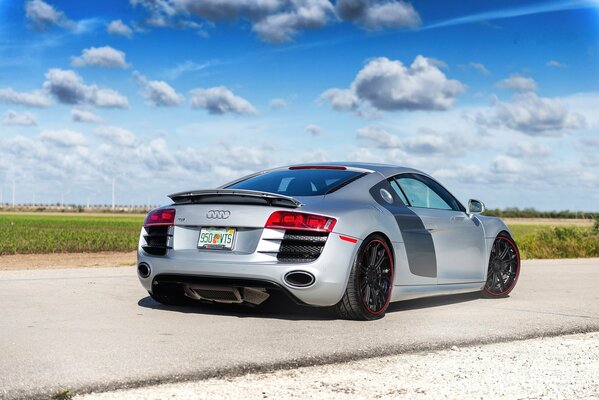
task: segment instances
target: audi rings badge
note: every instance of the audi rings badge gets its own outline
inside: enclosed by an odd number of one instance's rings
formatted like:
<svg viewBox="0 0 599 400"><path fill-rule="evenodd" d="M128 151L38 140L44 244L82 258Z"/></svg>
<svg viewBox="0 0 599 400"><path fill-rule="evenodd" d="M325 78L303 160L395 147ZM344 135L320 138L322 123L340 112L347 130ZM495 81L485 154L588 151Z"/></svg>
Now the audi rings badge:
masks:
<svg viewBox="0 0 599 400"><path fill-rule="evenodd" d="M205 216L209 219L225 219L229 218L230 214L230 210L209 210Z"/></svg>

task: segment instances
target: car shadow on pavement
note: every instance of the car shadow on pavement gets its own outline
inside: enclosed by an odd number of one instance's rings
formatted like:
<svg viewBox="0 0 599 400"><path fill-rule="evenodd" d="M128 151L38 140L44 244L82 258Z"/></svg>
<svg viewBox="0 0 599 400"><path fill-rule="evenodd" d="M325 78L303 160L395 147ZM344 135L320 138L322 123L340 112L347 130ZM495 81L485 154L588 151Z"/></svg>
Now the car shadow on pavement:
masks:
<svg viewBox="0 0 599 400"><path fill-rule="evenodd" d="M195 302L193 304L182 306L168 306L160 304L148 296L139 300L138 305L145 308L158 309L186 313L229 316L241 318L258 318L292 320L333 320L337 318L333 310L327 308L303 306L293 302L285 296L281 295L275 295L259 306L232 304L223 304Z"/></svg>
<svg viewBox="0 0 599 400"><path fill-rule="evenodd" d="M160 304L148 296L137 301L140 307L186 313L228 316L240 318L257 318L291 320L337 320L337 316L332 308L312 307L299 305L284 296L274 296L262 305L256 306L229 304L209 304L199 302L184 306L168 306ZM403 311L437 307L473 301L481 298L480 292L471 292L473 293L456 294L428 297L401 301L390 304L387 310L387 315Z"/></svg>
<svg viewBox="0 0 599 400"><path fill-rule="evenodd" d="M467 302L477 300L482 298L480 290L474 292L432 296L413 299L396 302L390 304L387 310L387 314L396 312L421 309L426 308L431 308Z"/></svg>

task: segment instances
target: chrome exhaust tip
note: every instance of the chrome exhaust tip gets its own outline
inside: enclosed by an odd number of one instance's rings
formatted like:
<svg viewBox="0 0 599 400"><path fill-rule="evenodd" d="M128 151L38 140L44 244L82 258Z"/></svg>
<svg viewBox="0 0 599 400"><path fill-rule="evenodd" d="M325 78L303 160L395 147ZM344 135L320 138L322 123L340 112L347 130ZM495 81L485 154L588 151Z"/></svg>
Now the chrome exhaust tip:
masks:
<svg viewBox="0 0 599 400"><path fill-rule="evenodd" d="M314 275L308 272L304 271L291 271L284 275L284 280L289 286L296 287L308 287L314 284L315 280Z"/></svg>
<svg viewBox="0 0 599 400"><path fill-rule="evenodd" d="M137 268L138 275L142 278L148 278L151 274L151 270L150 266L146 263L143 263L143 262L139 264Z"/></svg>

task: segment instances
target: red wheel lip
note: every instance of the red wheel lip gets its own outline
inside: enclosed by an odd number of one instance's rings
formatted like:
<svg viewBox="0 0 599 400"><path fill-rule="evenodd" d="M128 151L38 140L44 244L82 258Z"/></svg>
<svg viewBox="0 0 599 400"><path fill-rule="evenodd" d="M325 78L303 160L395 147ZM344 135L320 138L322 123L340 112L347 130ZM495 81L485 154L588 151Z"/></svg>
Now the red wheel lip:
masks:
<svg viewBox="0 0 599 400"><path fill-rule="evenodd" d="M394 264L392 254L389 248L385 242L379 239L373 239L366 244L365 248L369 246L372 243L376 242L382 244L389 257L390 262L391 276L390 283L391 281L389 293L386 301L383 307L378 311L373 311L366 305L364 301L363 296L360 296L361 301L367 311L372 315L378 315L385 311L389 305L393 289L394 273Z"/></svg>
<svg viewBox="0 0 599 400"><path fill-rule="evenodd" d="M486 282L484 288L485 292L494 297L499 297L505 294L510 292L515 286L518 280L520 271L521 263L519 251L517 246L515 242L511 238L504 236L498 236L495 240L505 240L512 246L515 251L517 259L517 264L516 275L512 283L505 291L498 293L494 293L487 289Z"/></svg>

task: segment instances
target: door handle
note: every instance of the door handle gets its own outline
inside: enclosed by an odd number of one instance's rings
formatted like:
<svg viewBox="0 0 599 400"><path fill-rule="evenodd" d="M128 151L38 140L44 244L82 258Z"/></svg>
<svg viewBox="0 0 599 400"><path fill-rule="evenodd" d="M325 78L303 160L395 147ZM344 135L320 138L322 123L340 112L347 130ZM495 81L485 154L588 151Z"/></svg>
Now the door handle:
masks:
<svg viewBox="0 0 599 400"><path fill-rule="evenodd" d="M453 216L450 218L451 222L461 222L466 220L466 217L464 216Z"/></svg>

